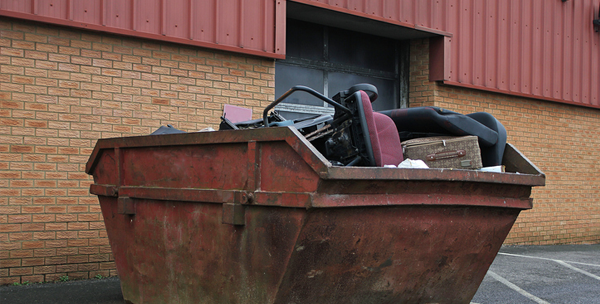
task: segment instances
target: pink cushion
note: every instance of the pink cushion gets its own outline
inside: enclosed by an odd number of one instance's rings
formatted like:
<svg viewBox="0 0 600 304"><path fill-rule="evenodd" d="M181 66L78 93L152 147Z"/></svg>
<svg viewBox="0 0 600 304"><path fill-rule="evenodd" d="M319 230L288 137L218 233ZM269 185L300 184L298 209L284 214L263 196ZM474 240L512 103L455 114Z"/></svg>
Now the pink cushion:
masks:
<svg viewBox="0 0 600 304"><path fill-rule="evenodd" d="M376 166L382 167L385 165L397 165L404 160L403 159L402 149L400 139L395 124L391 118L383 114L373 112L370 100L367 94L363 91L361 91L361 98L370 138L372 148Z"/></svg>

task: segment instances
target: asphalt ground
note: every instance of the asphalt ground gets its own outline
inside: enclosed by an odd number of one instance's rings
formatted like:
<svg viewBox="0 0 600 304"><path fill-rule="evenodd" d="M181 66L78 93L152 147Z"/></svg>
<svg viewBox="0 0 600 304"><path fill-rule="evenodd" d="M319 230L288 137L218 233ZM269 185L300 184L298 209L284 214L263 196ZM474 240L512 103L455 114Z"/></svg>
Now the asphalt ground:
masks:
<svg viewBox="0 0 600 304"><path fill-rule="evenodd" d="M473 299L472 303L488 304L497 303L521 303L526 304L531 303L572 304L583 303L587 304L600 303L600 244L592 245L527 246L506 246L502 247Z"/></svg>
<svg viewBox="0 0 600 304"><path fill-rule="evenodd" d="M571 304L584 303L588 304L600 303L600 244L594 245L521 246L508 246L502 247L471 303L484 304L505 304L510 303L525 304L532 303ZM0 304L27 304L32 303L47 304L123 304L123 300L118 278L107 278L59 283L35 284L24 286L0 286Z"/></svg>
<svg viewBox="0 0 600 304"><path fill-rule="evenodd" d="M123 304L124 302L120 286L120 280L116 277L110 277L112 278L83 280L57 283L31 284L32 285L15 286L9 285L0 287L0 304Z"/></svg>

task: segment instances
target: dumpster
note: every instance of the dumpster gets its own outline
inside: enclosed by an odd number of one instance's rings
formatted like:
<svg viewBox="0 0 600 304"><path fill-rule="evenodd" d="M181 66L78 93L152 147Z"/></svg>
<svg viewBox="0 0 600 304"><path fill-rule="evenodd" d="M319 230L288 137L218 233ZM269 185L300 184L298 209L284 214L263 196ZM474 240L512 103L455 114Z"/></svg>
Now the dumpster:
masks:
<svg viewBox="0 0 600 304"><path fill-rule="evenodd" d="M334 166L294 126L146 136L98 140L85 170L95 178L89 190L98 195L124 298L130 303L469 303L520 212L532 208L531 188L545 184L545 175L511 145L506 143L503 160L506 172L502 173L464 170Z"/></svg>

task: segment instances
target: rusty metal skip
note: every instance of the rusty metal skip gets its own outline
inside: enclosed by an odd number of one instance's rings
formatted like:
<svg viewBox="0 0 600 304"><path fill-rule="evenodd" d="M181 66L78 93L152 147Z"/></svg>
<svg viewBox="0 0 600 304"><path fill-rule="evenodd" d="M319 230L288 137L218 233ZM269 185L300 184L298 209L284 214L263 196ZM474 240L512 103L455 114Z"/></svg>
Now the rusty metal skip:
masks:
<svg viewBox="0 0 600 304"><path fill-rule="evenodd" d="M507 173L482 172L472 170L408 169L334 166L293 127L271 128L146 136L99 140L87 164L86 172L94 177L91 193L98 195L125 300L132 303L469 303L520 212L532 207L531 188L545 184L545 175L508 143L503 158Z"/></svg>

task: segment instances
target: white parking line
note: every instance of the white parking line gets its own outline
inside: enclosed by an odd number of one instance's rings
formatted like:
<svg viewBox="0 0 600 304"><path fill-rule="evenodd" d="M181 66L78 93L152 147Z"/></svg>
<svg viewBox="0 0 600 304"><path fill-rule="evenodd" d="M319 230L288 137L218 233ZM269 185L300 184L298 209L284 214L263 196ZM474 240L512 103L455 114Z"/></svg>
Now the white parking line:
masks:
<svg viewBox="0 0 600 304"><path fill-rule="evenodd" d="M556 260L554 261L564 266L573 270L581 273L595 279L600 281L600 277L588 272L581 269L575 267L563 261L559 260Z"/></svg>
<svg viewBox="0 0 600 304"><path fill-rule="evenodd" d="M510 288L514 290L533 301L539 304L551 304L531 294L512 283L490 270L488 270L488 274L498 281Z"/></svg>
<svg viewBox="0 0 600 304"><path fill-rule="evenodd" d="M560 261L572 264L578 264L583 265L596 267L600 267L600 264L596 264L586 263L571 261L565 261L547 258L540 257L526 256L527 255L512 254L499 252L498 254L501 255L511 256L527 258L544 260L555 261Z"/></svg>
<svg viewBox="0 0 600 304"><path fill-rule="evenodd" d="M555 262L570 269L578 272L595 279L600 281L600 276L598 276L578 268L571 265L569 264L578 264L582 265L600 267L600 265L594 264L576 262L568 261L564 261L556 259L544 258L538 257L534 257L522 255L503 253L498 253L503 255L520 257L536 259L546 260Z"/></svg>

